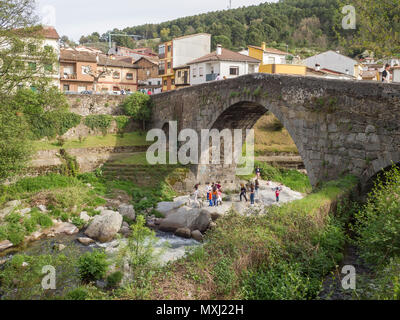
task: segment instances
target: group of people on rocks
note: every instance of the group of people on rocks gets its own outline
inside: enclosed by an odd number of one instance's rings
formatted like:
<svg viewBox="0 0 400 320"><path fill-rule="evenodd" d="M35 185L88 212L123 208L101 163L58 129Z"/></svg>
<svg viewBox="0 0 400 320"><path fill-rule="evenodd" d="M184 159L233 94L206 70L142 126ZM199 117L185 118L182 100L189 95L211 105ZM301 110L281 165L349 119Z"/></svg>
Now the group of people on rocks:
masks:
<svg viewBox="0 0 400 320"><path fill-rule="evenodd" d="M240 186L240 192L239 197L241 202L244 197L246 202L248 201L247 194L249 191L251 205L255 205L255 199L258 198L260 187L261 174L261 170L258 166L255 171L256 173L256 179L248 185L242 183ZM214 182L207 185L206 188L207 200L210 207L222 205L222 187L220 182L214 183ZM271 189L275 192L276 202L280 202L280 194L282 190L283 185L281 184L278 186ZM194 188L194 201L197 202L199 198L199 188L200 184L196 184Z"/></svg>

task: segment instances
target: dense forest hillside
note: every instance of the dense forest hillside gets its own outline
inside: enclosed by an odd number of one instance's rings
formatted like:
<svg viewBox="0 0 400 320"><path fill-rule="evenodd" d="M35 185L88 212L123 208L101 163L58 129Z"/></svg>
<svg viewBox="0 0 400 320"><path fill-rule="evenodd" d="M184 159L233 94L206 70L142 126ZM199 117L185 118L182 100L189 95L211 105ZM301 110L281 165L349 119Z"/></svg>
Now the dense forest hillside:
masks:
<svg viewBox="0 0 400 320"><path fill-rule="evenodd" d="M225 47L237 50L248 45L258 45L265 40L270 46L285 49L287 44L289 48L300 47L316 48L320 50L337 47L337 38L334 29L335 23L341 20L338 0L281 0L276 3L264 3L259 5L207 13L178 19L157 24L148 24L126 28L122 30L114 29L113 31L139 35L146 39L159 38L163 41L179 36L202 32L212 33L213 48L219 42ZM96 32L88 36L81 36L80 43L91 43L107 41L107 33L102 35ZM116 37L112 39L119 45L134 48L138 44L129 37Z"/></svg>

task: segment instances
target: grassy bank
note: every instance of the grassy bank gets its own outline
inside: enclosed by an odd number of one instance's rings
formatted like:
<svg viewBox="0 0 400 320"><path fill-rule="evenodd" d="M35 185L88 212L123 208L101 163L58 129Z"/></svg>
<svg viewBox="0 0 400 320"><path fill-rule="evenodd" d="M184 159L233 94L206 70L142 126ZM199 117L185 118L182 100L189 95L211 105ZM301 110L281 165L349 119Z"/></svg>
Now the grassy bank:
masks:
<svg viewBox="0 0 400 320"><path fill-rule="evenodd" d="M357 285L354 294L354 298L359 299L400 300L400 294L400 220L400 168L394 166L391 170L384 173L377 180L374 188L368 196L367 203L360 207L354 206L356 209L354 213L355 221L352 226L352 230L355 236L353 243L357 248L362 261L369 269L370 273L361 276L357 275Z"/></svg>
<svg viewBox="0 0 400 320"><path fill-rule="evenodd" d="M261 175L262 179L270 181L279 182L292 189L303 193L310 193L312 189L308 176L305 174L293 169L287 169L274 167L266 163L258 161L255 161L255 167L260 167L261 171ZM243 176L238 176L238 178L245 180L254 180L256 176L254 170L253 173L249 175Z"/></svg>
<svg viewBox="0 0 400 320"><path fill-rule="evenodd" d="M255 133L255 155L260 156L267 155L271 153L289 153L298 154L297 148L293 141L288 132L282 125L276 117L270 113L260 118L254 127Z"/></svg>
<svg viewBox="0 0 400 320"><path fill-rule="evenodd" d="M63 145L63 149L83 148L104 147L135 146L149 145L150 143L146 141L146 135L141 132L132 132L126 133L122 136L117 134L111 134L96 136L89 136L82 139L71 140L67 140ZM48 150L59 149L61 144L56 140L49 141L38 141L34 142L34 147L36 151L43 150Z"/></svg>

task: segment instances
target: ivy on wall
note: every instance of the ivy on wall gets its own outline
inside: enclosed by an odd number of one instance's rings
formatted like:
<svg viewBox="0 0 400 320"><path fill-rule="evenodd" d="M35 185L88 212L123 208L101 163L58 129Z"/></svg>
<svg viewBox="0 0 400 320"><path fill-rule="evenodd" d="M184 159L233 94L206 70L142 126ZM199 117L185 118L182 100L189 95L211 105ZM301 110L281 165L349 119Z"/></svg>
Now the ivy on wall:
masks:
<svg viewBox="0 0 400 320"><path fill-rule="evenodd" d="M110 127L113 120L113 117L110 115L90 115L86 117L85 116L84 123L85 125L93 130L98 129L105 135L107 134L107 131Z"/></svg>

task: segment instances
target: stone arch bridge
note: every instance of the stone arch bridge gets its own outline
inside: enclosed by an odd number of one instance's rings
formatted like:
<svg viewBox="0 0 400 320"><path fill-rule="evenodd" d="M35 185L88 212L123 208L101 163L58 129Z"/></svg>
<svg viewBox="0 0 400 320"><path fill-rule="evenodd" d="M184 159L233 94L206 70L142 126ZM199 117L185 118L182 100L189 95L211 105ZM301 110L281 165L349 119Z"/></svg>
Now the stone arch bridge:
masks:
<svg viewBox="0 0 400 320"><path fill-rule="evenodd" d="M152 96L154 104L152 124L153 128L164 128L168 121L178 121L178 130L190 128L198 132L202 129L250 129L262 115L269 111L279 119L292 137L304 162L311 183L315 188L321 181L335 179L344 174L352 174L358 176L362 184L366 184L369 179L382 169L400 161L400 84L386 84L374 82L360 82L285 75L251 74L223 81L217 81ZM234 171L230 170L221 171L216 165L209 165L207 171L194 165L192 169L197 181L202 183L210 181L234 180ZM226 174L223 179L221 173Z"/></svg>

